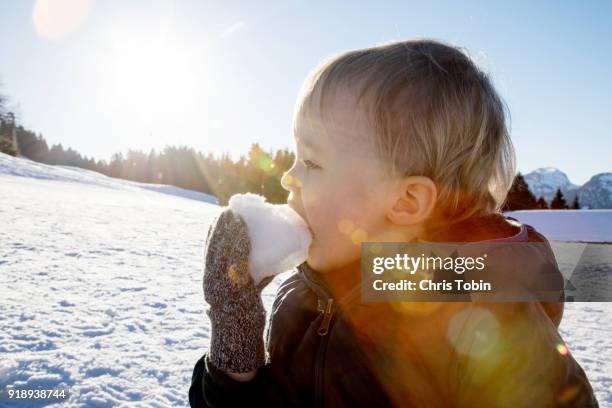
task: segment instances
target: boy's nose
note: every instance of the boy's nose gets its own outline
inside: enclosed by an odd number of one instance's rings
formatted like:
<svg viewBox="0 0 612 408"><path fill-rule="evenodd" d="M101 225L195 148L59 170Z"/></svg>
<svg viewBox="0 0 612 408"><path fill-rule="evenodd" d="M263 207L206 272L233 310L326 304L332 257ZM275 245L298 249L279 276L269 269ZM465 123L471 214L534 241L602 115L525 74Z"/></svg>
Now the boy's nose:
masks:
<svg viewBox="0 0 612 408"><path fill-rule="evenodd" d="M299 179L288 172L285 172L282 177L280 181L282 187L286 190L290 192L292 192L296 189L301 187L301 183Z"/></svg>

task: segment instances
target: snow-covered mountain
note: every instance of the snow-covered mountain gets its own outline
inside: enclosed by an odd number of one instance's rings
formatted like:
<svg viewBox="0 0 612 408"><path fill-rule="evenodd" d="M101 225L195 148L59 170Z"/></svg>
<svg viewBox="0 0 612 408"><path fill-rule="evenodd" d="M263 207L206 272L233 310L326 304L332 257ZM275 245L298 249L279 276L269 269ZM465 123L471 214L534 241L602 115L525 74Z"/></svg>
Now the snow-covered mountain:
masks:
<svg viewBox="0 0 612 408"><path fill-rule="evenodd" d="M601 173L592 177L588 182L576 189L569 190L566 195L567 197L567 201L571 203L577 193L580 202L583 207L587 207L593 209L608 209L612 208L612 173Z"/></svg>
<svg viewBox="0 0 612 408"><path fill-rule="evenodd" d="M571 189L577 188L578 186L570 182L570 181L565 173L553 167L546 167L544 168L539 168L531 172L524 175L525 180L536 197L537 198L541 196L545 198L548 202L552 199L557 189L560 188L563 193Z"/></svg>
<svg viewBox="0 0 612 408"><path fill-rule="evenodd" d="M544 197L547 202L551 201L557 189L560 188L569 204L573 201L575 195L577 194L582 208L599 209L612 209L612 173L601 173L593 176L588 182L581 186L576 185L572 183L564 172L552 167L546 167L537 169L524 175L525 180L531 190L537 198Z"/></svg>

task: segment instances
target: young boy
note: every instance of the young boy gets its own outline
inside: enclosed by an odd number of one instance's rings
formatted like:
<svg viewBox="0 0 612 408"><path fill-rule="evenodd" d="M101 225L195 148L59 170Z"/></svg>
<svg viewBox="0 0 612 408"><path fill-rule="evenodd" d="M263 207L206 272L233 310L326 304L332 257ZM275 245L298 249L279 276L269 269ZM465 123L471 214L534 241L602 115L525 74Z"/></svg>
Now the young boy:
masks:
<svg viewBox="0 0 612 408"><path fill-rule="evenodd" d="M233 284L226 272L230 264L244 273L250 248L244 222L226 209L212 224L207 237L204 288L212 330L210 350L195 364L189 395L191 405L214 407L248 404L267 406L386 406L418 407L523 406L598 406L585 374L570 354L557 331L564 310L561 302L526 302L481 304L474 302L363 303L359 296L361 242L429 241L442 242L548 242L531 227L505 217L499 212L515 175L514 153L506 125L504 106L486 75L459 49L437 41L410 40L346 52L321 64L305 82L295 110L294 129L297 150L295 163L280 182L289 192L288 204L305 219L314 235L308 258L277 290L264 346L265 313L259 294L269 279L255 287L251 280L245 285Z"/></svg>

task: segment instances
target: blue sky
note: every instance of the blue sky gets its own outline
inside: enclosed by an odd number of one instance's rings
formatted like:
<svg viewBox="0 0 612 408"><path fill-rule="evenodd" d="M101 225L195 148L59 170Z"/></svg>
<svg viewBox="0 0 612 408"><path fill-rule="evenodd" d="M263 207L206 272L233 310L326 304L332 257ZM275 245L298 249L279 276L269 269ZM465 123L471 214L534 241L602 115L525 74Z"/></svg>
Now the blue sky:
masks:
<svg viewBox="0 0 612 408"><path fill-rule="evenodd" d="M440 39L466 48L489 74L511 111L511 133L516 147L519 170L525 173L539 167L554 166L566 172L573 183L582 184L595 173L610 171L612 153L609 121L612 116L612 41L612 2L386 2L265 1L261 2L55 0L53 11L45 7L47 1L11 1L0 2L0 91L9 96L23 125L43 135L50 144L59 143L100 159L108 159L112 153L133 148L147 150L171 144L185 144L217 155L227 151L235 158L247 152L251 142L259 142L265 149L292 148L291 117L299 88L308 72L330 54L416 36ZM53 26L62 3L70 4L70 16Z"/></svg>

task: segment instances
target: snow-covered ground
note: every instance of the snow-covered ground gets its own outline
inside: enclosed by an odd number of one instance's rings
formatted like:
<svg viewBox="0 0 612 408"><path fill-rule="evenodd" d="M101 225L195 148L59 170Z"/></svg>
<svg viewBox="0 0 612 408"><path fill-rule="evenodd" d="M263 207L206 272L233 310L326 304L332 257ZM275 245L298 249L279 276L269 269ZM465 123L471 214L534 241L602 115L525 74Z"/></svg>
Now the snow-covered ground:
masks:
<svg viewBox="0 0 612 408"><path fill-rule="evenodd" d="M208 347L210 329L205 312L201 283L202 244L208 224L220 209L203 196L200 201L173 195L174 188L160 186L165 195L128 182L112 179L84 170L38 164L0 154L0 389L11 383L21 388L68 385L73 393L67 406L94 406L103 407L130 405L153 407L188 406L187 396L193 365ZM602 406L612 405L612 306L607 303L571 303L566 306L561 332L569 347L590 378ZM269 311L278 283L287 277L287 272L277 277L263 292L265 306Z"/></svg>
<svg viewBox="0 0 612 408"><path fill-rule="evenodd" d="M136 191L143 189L171 195L202 201L214 204L218 204L217 198L211 195L191 190L188 190L169 185L142 183L108 177L100 173L71 166L51 166L33 161L23 156L16 158L0 153L0 174L26 177L44 180L49 180L71 182L105 187L111 189L118 189Z"/></svg>
<svg viewBox="0 0 612 408"><path fill-rule="evenodd" d="M612 210L608 209L600 209L598 210L539 210L511 211L506 213L506 215L513 217L524 223L529 224L533 226L550 240L561 241L602 242L612 243Z"/></svg>

